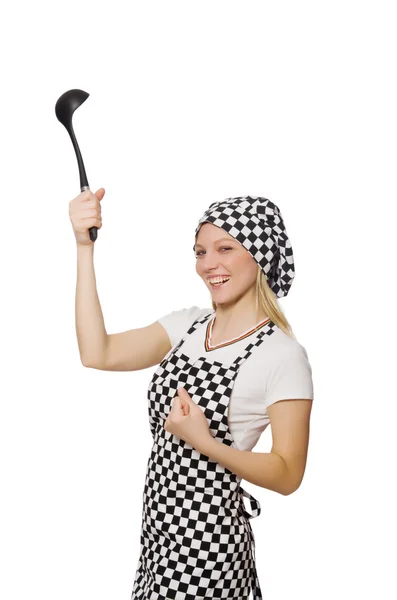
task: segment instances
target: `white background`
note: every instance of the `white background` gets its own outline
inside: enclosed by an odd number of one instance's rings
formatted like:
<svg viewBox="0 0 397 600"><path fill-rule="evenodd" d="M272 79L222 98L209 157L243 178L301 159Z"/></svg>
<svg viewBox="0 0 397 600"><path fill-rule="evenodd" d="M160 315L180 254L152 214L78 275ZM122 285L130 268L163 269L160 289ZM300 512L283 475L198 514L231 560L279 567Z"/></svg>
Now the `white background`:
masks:
<svg viewBox="0 0 397 600"><path fill-rule="evenodd" d="M138 560L144 478L151 442L145 393L155 367L139 372L105 372L82 367L75 330L76 245L68 213L70 200L80 193L77 162L68 133L55 117L55 100L68 89L79 88L91 94L72 119L92 190L106 188L94 258L98 291L108 334L145 326L171 311L193 306L211 307L209 293L197 275L192 248L196 223L209 204L234 195L262 195L279 205L294 250L296 275L290 294L279 302L312 366L315 391L308 461L304 481L296 493L286 497L246 482L243 486L261 502L262 514L253 520L258 574L265 600L335 600L395 598L396 495L393 490L397 456L394 436L396 409L395 259L397 132L395 75L397 44L393 2L338 1L264 2L221 0L93 3L82 1L18 3L2 8L0 46L2 55L1 200L1 330L2 354L0 440L1 471L0 596L6 600L130 600ZM271 436L269 427L253 451L270 452Z"/></svg>

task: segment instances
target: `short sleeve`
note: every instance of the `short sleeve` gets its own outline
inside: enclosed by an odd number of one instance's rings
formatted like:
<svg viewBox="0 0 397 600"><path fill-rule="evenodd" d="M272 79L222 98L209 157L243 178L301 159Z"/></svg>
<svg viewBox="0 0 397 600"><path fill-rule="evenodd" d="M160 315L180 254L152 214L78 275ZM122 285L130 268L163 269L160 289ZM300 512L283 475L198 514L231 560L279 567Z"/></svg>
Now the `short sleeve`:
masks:
<svg viewBox="0 0 397 600"><path fill-rule="evenodd" d="M279 357L272 364L266 383L265 392L265 403L267 407L279 400L296 399L314 399L314 394L312 374L312 369L308 359L307 352L303 346L298 343L296 345L292 345Z"/></svg>
<svg viewBox="0 0 397 600"><path fill-rule="evenodd" d="M207 314L212 310L210 309L203 309L193 305L192 307L174 311L163 316L156 320L165 328L169 338L173 348L181 339L196 319Z"/></svg>

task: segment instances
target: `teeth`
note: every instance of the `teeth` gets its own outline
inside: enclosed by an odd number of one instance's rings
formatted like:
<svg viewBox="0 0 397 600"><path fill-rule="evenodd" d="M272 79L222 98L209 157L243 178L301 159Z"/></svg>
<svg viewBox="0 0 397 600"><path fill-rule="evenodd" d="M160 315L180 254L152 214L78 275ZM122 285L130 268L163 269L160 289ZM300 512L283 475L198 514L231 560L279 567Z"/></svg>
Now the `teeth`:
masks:
<svg viewBox="0 0 397 600"><path fill-rule="evenodd" d="M212 279L208 280L213 284L215 283L219 283L223 282L221 283L228 281L230 278L231 277L227 278L222 279L222 278Z"/></svg>

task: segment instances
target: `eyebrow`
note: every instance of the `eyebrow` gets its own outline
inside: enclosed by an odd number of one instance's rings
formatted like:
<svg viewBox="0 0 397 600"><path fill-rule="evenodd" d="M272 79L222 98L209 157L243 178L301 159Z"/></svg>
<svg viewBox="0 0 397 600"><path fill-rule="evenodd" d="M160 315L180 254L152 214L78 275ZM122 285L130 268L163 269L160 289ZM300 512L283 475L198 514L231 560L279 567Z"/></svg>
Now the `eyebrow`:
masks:
<svg viewBox="0 0 397 600"><path fill-rule="evenodd" d="M217 240L216 241L216 242L227 241L229 243L233 243L236 241L229 238L221 238ZM200 244L195 243L195 248L200 247L204 247Z"/></svg>

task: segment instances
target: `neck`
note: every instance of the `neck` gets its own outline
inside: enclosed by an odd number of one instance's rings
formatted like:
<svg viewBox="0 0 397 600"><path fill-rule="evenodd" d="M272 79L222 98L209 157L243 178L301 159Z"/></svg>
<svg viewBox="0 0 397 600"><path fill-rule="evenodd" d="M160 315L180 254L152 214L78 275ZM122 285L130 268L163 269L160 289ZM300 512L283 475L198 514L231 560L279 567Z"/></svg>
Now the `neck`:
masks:
<svg viewBox="0 0 397 600"><path fill-rule="evenodd" d="M212 331L212 338L221 339L225 338L229 339L240 335L246 331L252 328L260 322L269 317L261 310L255 311L255 305L244 303L244 305L238 302L231 305L217 304Z"/></svg>

